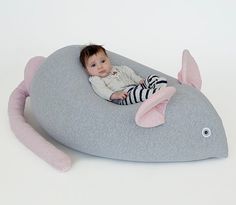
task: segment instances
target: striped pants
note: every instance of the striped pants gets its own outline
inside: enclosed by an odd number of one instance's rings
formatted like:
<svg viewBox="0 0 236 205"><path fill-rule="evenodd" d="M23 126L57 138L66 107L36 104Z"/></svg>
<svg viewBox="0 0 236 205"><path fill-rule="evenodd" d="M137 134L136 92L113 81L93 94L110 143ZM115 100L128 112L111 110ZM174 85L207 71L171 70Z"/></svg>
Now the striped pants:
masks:
<svg viewBox="0 0 236 205"><path fill-rule="evenodd" d="M135 85L130 85L125 88L124 92L127 92L128 94L127 98L123 100L114 100L111 102L121 105L127 105L145 101L147 99L152 95L163 87L166 87L167 85L167 81L165 78L157 76L158 75L149 75L145 80L143 84Z"/></svg>

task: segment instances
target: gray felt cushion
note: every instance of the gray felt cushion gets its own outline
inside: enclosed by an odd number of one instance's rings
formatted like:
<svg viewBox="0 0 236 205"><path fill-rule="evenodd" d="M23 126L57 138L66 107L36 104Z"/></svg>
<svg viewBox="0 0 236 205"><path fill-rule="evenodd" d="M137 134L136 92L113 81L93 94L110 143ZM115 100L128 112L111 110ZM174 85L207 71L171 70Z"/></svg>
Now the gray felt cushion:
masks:
<svg viewBox="0 0 236 205"><path fill-rule="evenodd" d="M44 130L53 138L65 145L79 151L98 156L109 158L125 160L151 162L160 162L189 161L217 157L226 157L228 153L226 137L222 122L212 105L202 93L193 87L179 84L176 79L126 58L111 52L107 52L114 66L115 65L126 65L131 67L141 76L146 77L150 74L156 74L167 78L169 86L174 86L177 90L174 96L170 100L166 110L166 123L160 126L152 128L143 128L136 125L134 119L136 113L141 104L140 103L126 106L117 105L103 99L96 95L89 84L88 77L81 65L79 61L79 57L81 46L68 46L57 51L48 57L39 69L34 78L30 90L32 110L36 118ZM203 132L208 129L208 133Z"/></svg>

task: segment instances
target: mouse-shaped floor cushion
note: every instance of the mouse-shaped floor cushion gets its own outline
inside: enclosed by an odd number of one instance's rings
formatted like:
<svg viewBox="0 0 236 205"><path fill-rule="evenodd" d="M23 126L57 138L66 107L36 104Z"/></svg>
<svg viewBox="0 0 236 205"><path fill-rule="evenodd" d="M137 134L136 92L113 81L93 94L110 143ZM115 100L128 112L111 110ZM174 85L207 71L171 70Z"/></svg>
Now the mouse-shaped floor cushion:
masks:
<svg viewBox="0 0 236 205"><path fill-rule="evenodd" d="M53 138L65 145L79 151L93 155L102 157L122 160L146 162L174 162L200 160L210 158L216 158L227 157L228 151L226 136L222 122L213 106L201 92L201 79L197 64L188 51L184 49L181 70L178 75L178 80L167 75L112 52L107 52L113 65L126 65L130 67L143 77L153 74L165 77L168 82L168 87L162 89L145 102L129 105L119 105L106 101L95 94L89 83L87 74L78 60L82 46L69 46L58 50L46 58L41 56L32 58L26 66L24 80L13 92L9 101L9 117L11 126L18 139L39 156L57 169L65 171L71 167L71 160L69 156L44 139L26 122L23 115L26 97L30 96L30 103L33 114L42 128Z"/></svg>

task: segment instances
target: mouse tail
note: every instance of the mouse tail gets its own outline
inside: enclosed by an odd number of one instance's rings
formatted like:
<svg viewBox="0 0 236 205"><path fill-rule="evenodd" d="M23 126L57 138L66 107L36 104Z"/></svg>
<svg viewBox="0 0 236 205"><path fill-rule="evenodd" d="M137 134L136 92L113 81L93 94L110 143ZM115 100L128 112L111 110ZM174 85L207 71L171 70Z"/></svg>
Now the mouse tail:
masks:
<svg viewBox="0 0 236 205"><path fill-rule="evenodd" d="M66 171L70 169L71 165L71 160L69 156L57 148L40 135L25 119L24 114L26 99L29 95L29 87L31 83L32 78L40 64L46 59L42 57L35 57L30 60L26 66L25 73L25 80L20 83L15 89L12 93L9 99L8 108L8 112L10 124L12 130L17 138L27 147L34 153L41 158L51 165L55 168L61 171Z"/></svg>

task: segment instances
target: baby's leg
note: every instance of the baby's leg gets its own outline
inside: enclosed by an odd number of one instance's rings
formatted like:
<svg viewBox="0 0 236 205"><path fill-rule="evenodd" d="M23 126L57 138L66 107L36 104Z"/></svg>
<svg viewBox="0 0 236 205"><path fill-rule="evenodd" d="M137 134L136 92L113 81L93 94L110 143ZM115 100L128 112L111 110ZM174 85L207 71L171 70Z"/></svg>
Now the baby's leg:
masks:
<svg viewBox="0 0 236 205"><path fill-rule="evenodd" d="M160 77L156 75L152 74L154 75L149 75L145 80L144 84L145 88L150 89L158 89L158 90L162 87L166 87L167 85L167 81L164 77Z"/></svg>
<svg viewBox="0 0 236 205"><path fill-rule="evenodd" d="M157 91L159 90L157 88L151 89L142 88L144 87L141 85L137 85L135 86L131 86L127 87L124 91L128 93L128 95L125 100L120 100L119 104L122 105L127 105L136 103L141 102L142 102L147 99Z"/></svg>

